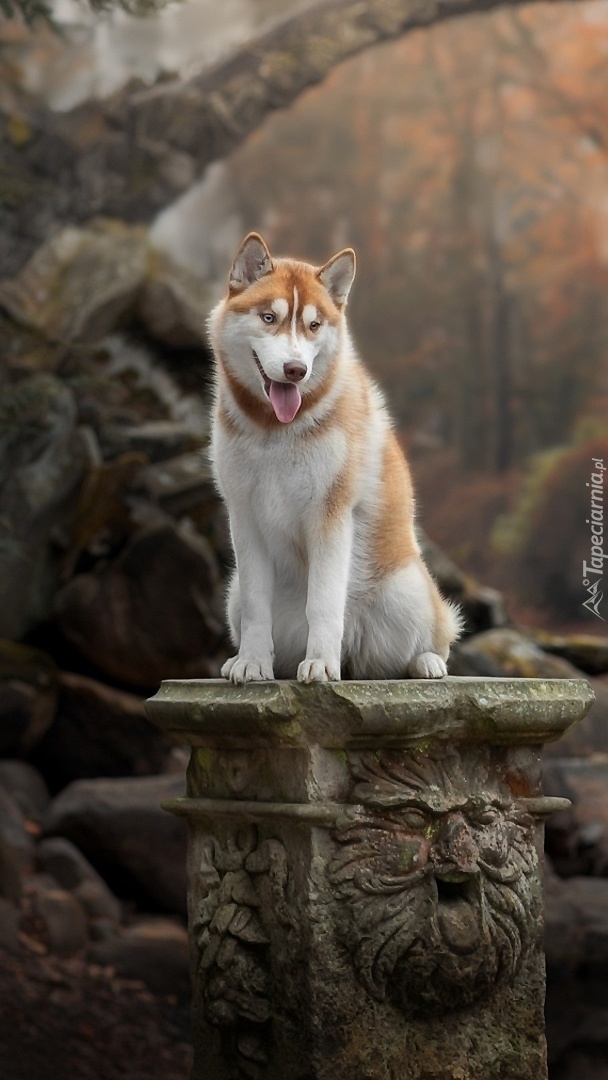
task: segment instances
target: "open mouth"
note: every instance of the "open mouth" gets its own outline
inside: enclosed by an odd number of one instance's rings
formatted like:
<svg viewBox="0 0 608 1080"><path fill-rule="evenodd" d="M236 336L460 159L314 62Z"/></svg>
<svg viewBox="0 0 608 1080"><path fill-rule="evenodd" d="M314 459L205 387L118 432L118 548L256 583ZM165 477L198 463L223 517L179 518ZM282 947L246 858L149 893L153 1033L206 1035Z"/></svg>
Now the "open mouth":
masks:
<svg viewBox="0 0 608 1080"><path fill-rule="evenodd" d="M252 350L254 359L263 381L264 389L269 399L278 420L282 423L290 423L296 415L302 403L302 397L298 386L291 382L279 382L269 379L262 365L256 352Z"/></svg>
<svg viewBox="0 0 608 1080"><path fill-rule="evenodd" d="M437 911L438 926L443 940L453 952L464 955L474 951L481 940L482 929L479 884L475 876L460 874L452 870L435 878L438 904Z"/></svg>

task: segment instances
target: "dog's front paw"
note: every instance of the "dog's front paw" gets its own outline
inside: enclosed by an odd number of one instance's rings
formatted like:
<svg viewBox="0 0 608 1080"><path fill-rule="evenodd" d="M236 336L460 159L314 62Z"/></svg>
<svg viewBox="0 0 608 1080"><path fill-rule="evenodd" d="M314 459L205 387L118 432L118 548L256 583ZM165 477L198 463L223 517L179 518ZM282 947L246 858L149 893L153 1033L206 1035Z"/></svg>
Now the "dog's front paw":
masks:
<svg viewBox="0 0 608 1080"><path fill-rule="evenodd" d="M408 667L408 676L415 678L441 678L447 675L447 669L446 664L442 658L437 654L432 652L424 652L413 658Z"/></svg>
<svg viewBox="0 0 608 1080"><path fill-rule="evenodd" d="M272 662L263 660L242 658L238 655L226 661L221 669L222 676L236 684L241 685L251 681L265 681L274 679Z"/></svg>
<svg viewBox="0 0 608 1080"><path fill-rule="evenodd" d="M309 659L307 658L299 664L297 672L297 681L305 683L336 681L340 681L340 668L321 659Z"/></svg>

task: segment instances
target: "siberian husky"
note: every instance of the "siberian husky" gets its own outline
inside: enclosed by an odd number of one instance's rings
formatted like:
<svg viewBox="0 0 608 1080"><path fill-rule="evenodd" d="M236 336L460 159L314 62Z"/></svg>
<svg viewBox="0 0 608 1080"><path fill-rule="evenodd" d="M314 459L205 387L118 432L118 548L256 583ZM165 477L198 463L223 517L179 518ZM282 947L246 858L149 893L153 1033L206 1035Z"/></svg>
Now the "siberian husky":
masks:
<svg viewBox="0 0 608 1080"><path fill-rule="evenodd" d="M346 327L345 306L356 268L353 249L342 250L320 268L290 259L274 259L260 235L251 232L244 240L231 267L228 296L210 313L209 330L216 361L211 454L218 487L227 505L236 563L228 594L228 622L237 654L224 664L221 675L235 683L293 677L304 683L341 679L341 673L356 679L445 676L450 644L458 637L461 619L456 608L442 598L421 557L414 530L414 500L408 467L391 425L382 395L357 358Z"/></svg>

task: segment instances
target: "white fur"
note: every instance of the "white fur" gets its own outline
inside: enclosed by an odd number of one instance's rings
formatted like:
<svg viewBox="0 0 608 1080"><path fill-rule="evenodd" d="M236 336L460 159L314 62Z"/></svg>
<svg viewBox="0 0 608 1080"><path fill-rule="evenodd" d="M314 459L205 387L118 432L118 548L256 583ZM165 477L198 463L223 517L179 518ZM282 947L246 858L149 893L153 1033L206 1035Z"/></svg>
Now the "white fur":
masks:
<svg viewBox="0 0 608 1080"><path fill-rule="evenodd" d="M435 617L431 593L435 587L418 554L408 565L378 582L369 560L370 536L378 504L383 448L391 425L379 389L373 388L371 421L366 426L355 493L343 516L328 529L325 509L327 496L353 451L345 431L336 426L308 434L343 391L356 360L344 324L339 331L324 323L312 341L303 334L313 305L304 306L305 322L293 316L289 334L269 333L256 313L226 315L224 302L210 316L210 332L218 360L216 376L217 412L221 403L239 432L213 422L211 454L218 485L228 507L237 567L228 592L228 621L238 654L225 663L221 674L237 683L263 679L296 677L303 682L339 680L343 664L353 678L440 677L446 673L447 648L440 656L434 645ZM303 393L326 376L330 364L338 367L331 390L315 409L274 430L264 430L242 413L230 391L223 364L262 402L266 401L262 378L251 355L255 350L268 377L282 381L284 360L298 358L308 367L301 385ZM459 614L442 600L454 639L459 631ZM274 300L276 314L284 308Z"/></svg>

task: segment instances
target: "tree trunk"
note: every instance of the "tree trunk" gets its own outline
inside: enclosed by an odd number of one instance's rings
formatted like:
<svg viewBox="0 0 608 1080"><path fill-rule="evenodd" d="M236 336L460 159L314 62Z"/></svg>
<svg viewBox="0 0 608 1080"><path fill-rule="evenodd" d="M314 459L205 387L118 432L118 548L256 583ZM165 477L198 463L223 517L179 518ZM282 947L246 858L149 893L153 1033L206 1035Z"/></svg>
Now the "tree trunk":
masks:
<svg viewBox="0 0 608 1080"><path fill-rule="evenodd" d="M56 226L70 222L82 222L96 215L116 216L131 221L149 221L153 215L191 185L209 163L228 154L274 110L287 106L306 88L322 80L338 63L370 46L457 15L484 11L503 5L505 0L328 0L292 16L213 67L187 81L176 79L142 92L141 85L130 84L108 101L87 103L67 113L57 113L26 102L7 104L7 94L0 107L0 275L13 274Z"/></svg>

